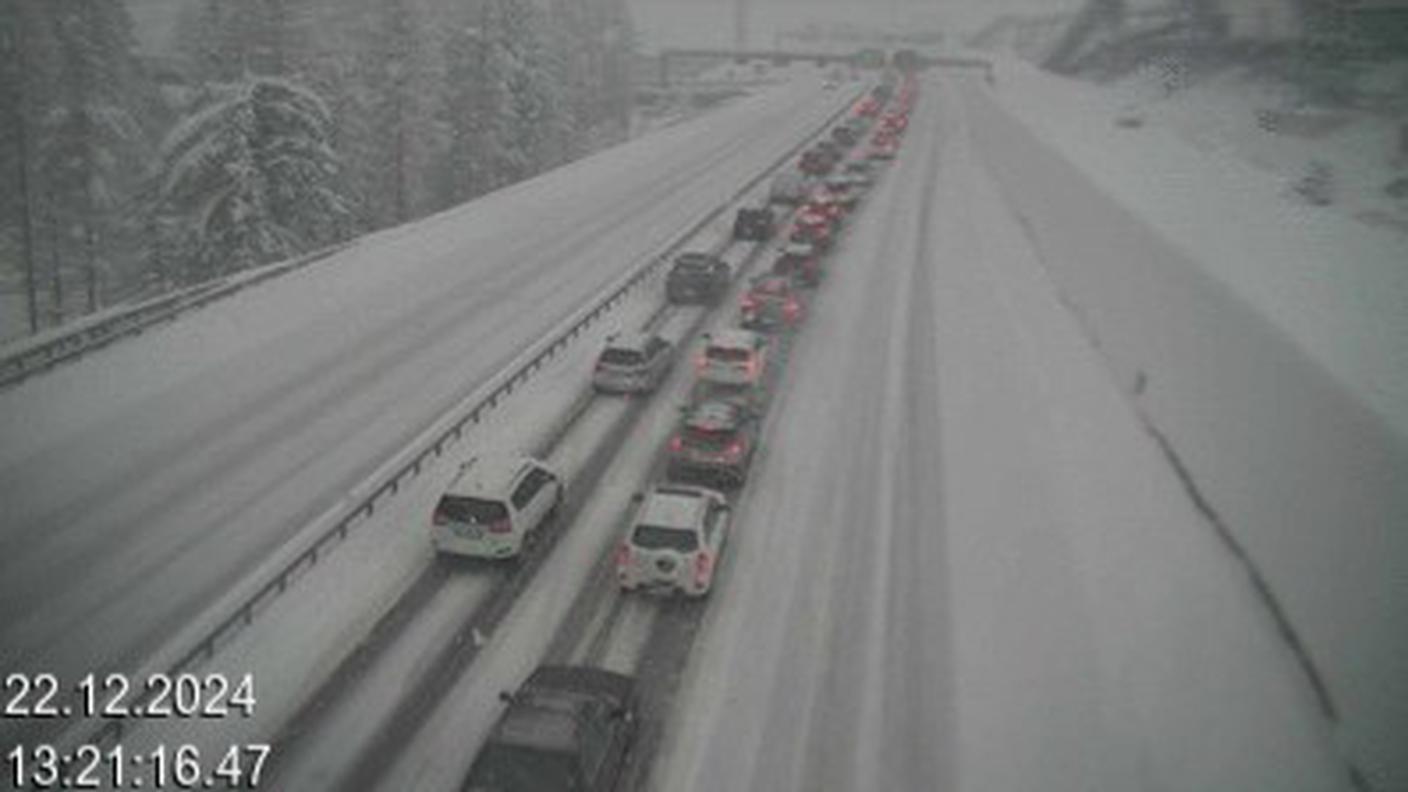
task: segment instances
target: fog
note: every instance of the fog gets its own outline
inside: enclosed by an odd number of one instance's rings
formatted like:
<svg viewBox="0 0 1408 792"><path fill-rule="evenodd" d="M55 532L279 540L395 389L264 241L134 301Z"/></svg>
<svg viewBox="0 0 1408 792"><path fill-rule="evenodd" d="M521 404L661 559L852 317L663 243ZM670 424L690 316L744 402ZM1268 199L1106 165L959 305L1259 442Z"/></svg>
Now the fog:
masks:
<svg viewBox="0 0 1408 792"><path fill-rule="evenodd" d="M913 32L937 29L959 33L972 32L1003 13L1046 14L1078 8L1080 0L956 0L925 2L908 0L751 0L746 3L749 23L748 45L754 47L774 46L778 35L814 26L852 26L858 30L884 32ZM629 0L633 15L644 42L651 47L733 45L735 0Z"/></svg>

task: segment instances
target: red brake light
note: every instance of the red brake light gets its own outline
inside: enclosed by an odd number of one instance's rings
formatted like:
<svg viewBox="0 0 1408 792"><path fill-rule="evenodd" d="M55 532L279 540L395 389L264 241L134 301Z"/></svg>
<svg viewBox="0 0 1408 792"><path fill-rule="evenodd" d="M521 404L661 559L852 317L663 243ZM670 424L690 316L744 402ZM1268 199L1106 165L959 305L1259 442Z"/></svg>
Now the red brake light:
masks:
<svg viewBox="0 0 1408 792"><path fill-rule="evenodd" d="M676 435L671 438L669 442L669 449L673 452L678 452L682 450L683 444L681 436Z"/></svg>
<svg viewBox="0 0 1408 792"><path fill-rule="evenodd" d="M756 306L756 300L750 292L749 294L744 294L741 299L741 308L746 311L753 310Z"/></svg>
<svg viewBox="0 0 1408 792"><path fill-rule="evenodd" d="M488 532L494 534L505 534L511 532L511 522L507 519L502 519L490 523L487 527Z"/></svg>
<svg viewBox="0 0 1408 792"><path fill-rule="evenodd" d="M741 440L734 440L727 448L727 453L731 456L737 457L743 453L743 444Z"/></svg>
<svg viewBox="0 0 1408 792"><path fill-rule="evenodd" d="M695 583L701 586L707 581L712 565L712 557L706 552L700 551L695 557L694 571Z"/></svg>
<svg viewBox="0 0 1408 792"><path fill-rule="evenodd" d="M702 371L706 368L708 364L708 360L706 355L701 354L697 357L696 361L696 365L698 369Z"/></svg>
<svg viewBox="0 0 1408 792"><path fill-rule="evenodd" d="M623 568L629 566L632 561L632 549L627 543L623 542L617 547L616 560L616 564L618 568Z"/></svg>

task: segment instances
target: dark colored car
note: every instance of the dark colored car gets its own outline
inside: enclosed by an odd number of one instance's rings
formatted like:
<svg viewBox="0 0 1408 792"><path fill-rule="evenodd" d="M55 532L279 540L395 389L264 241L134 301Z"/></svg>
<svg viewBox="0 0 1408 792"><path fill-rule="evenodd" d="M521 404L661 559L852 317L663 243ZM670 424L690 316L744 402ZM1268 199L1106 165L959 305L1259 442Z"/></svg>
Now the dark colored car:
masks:
<svg viewBox="0 0 1408 792"><path fill-rule="evenodd" d="M746 479L756 445L756 421L752 412L738 403L710 400L688 407L678 433L669 441L668 452L667 477L673 481L706 483L716 486L741 486Z"/></svg>
<svg viewBox="0 0 1408 792"><path fill-rule="evenodd" d="M717 303L727 292L731 275L728 265L717 256L705 253L692 252L681 254L676 260L667 278L666 289L669 302L680 304Z"/></svg>
<svg viewBox="0 0 1408 792"><path fill-rule="evenodd" d="M636 733L637 706L634 679L598 668L563 666L539 666L516 693L503 695L509 705L475 760L462 789L472 792L603 792L615 789Z"/></svg>
<svg viewBox="0 0 1408 792"><path fill-rule="evenodd" d="M846 125L838 125L831 130L832 139L841 146L845 147L849 147L855 144L858 139L858 134L854 129Z"/></svg>
<svg viewBox="0 0 1408 792"><path fill-rule="evenodd" d="M799 167L802 172L814 176L821 176L829 173L836 163L837 157L836 153L828 147L817 146L806 151L802 156Z"/></svg>
<svg viewBox="0 0 1408 792"><path fill-rule="evenodd" d="M772 237L775 231L775 218L771 209L764 207L759 208L741 208L737 212L733 229L733 235L736 240L757 241L764 241Z"/></svg>
<svg viewBox="0 0 1408 792"><path fill-rule="evenodd" d="M792 278L802 286L815 286L820 282L822 275L822 256L817 246L807 242L790 242L782 248L774 262L771 270L773 274Z"/></svg>

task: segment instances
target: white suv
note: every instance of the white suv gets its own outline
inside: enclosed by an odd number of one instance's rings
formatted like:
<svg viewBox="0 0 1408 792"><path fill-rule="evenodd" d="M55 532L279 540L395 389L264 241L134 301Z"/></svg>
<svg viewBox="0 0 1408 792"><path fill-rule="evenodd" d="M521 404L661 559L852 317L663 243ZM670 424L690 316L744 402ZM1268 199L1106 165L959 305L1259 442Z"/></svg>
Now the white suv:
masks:
<svg viewBox="0 0 1408 792"><path fill-rule="evenodd" d="M432 541L438 553L490 558L508 558L520 554L526 537L555 515L562 501L564 488L560 476L539 461L529 458L505 459L487 459L475 458L466 463L437 504L433 517Z"/></svg>
<svg viewBox="0 0 1408 792"><path fill-rule="evenodd" d="M689 596L698 597L706 595L711 588L730 524L730 509L724 496L717 491L697 486L670 485L657 487L647 496L636 496L642 501L627 536L618 548L616 562L618 581L623 590L632 591L643 587L650 590L680 591Z"/></svg>
<svg viewBox="0 0 1408 792"><path fill-rule="evenodd" d="M707 344L698 361L698 378L702 381L723 385L757 385L761 380L767 363L768 340L766 336L752 331L740 329L728 329L706 336Z"/></svg>

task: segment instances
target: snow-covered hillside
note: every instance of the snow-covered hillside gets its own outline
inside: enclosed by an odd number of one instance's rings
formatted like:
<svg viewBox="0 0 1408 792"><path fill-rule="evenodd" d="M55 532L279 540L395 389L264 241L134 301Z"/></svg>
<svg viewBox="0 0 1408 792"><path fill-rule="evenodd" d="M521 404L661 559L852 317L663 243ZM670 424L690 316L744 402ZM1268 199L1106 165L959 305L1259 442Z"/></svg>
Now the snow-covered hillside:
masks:
<svg viewBox="0 0 1408 792"><path fill-rule="evenodd" d="M1114 125L1129 98L1121 92L1054 78L1020 63L1003 63L994 95L970 91L975 125L1000 155L988 158L1009 206L1022 220L1053 284L1101 349L1117 382L1128 391L1152 431L1163 437L1209 514L1268 588L1272 605L1304 644L1307 669L1320 677L1324 709L1338 721L1338 737L1379 789L1401 789L1408 781L1402 746L1408 725L1408 543L1408 488L1408 268L1408 235L1287 197L1282 179L1222 147L1196 146L1187 136L1197 103L1168 111L1180 124Z"/></svg>

